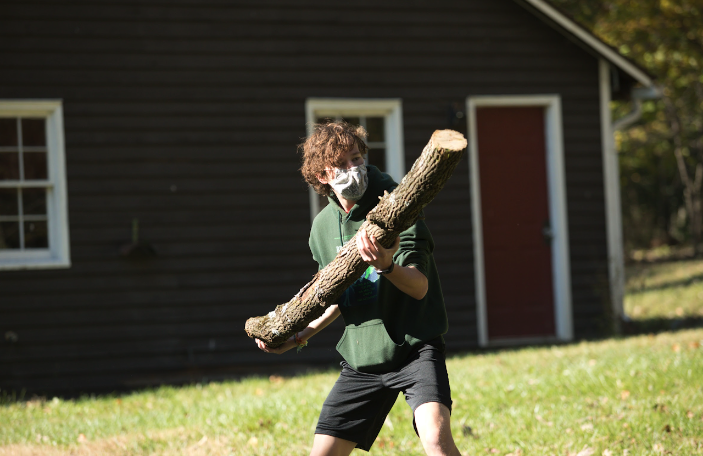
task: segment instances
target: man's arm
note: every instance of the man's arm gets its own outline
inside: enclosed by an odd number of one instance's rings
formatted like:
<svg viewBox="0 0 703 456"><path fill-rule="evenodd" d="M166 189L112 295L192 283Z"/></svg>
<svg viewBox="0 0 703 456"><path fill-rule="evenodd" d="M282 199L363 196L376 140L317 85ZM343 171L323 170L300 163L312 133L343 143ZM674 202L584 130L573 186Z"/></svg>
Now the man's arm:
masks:
<svg viewBox="0 0 703 456"><path fill-rule="evenodd" d="M341 313L337 304L328 307L321 317L311 322L305 329L297 333L298 338L305 342L334 321ZM276 348L270 348L262 341L258 339L255 339L257 346L263 351L268 353L281 354L297 346L294 335L282 345Z"/></svg>
<svg viewBox="0 0 703 456"><path fill-rule="evenodd" d="M397 238L395 243L390 249L385 249L373 236L369 236L365 230L358 233L357 240L357 246L362 259L369 264L377 269L381 270L388 269L393 262L393 256L398 249L400 244L400 238ZM416 268L411 266L405 267L396 264L393 268L393 272L383 275L400 290L415 299L419 300L425 297L428 290L428 281L425 275Z"/></svg>

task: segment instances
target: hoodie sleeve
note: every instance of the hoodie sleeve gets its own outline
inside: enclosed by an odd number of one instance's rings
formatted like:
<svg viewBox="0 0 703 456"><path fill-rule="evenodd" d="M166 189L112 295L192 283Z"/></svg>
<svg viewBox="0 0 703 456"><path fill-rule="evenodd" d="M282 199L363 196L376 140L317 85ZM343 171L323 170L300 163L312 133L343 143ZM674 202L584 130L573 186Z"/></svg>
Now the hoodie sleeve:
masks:
<svg viewBox="0 0 703 456"><path fill-rule="evenodd" d="M318 271L324 267L322 264L322 255L320 249L319 229L316 217L312 225L309 238L309 247L312 254L313 259L318 263Z"/></svg>
<svg viewBox="0 0 703 456"><path fill-rule="evenodd" d="M431 256L434 249L434 242L430 232L424 220L420 219L412 226L407 230L400 234L400 247L394 256L394 260L398 265L406 267L411 266L415 267L427 277L428 272L428 268Z"/></svg>
<svg viewBox="0 0 703 456"><path fill-rule="evenodd" d="M312 254L313 259L318 263L318 270L321 270L319 257L316 250L315 244L313 240L312 235L309 239L309 247Z"/></svg>
<svg viewBox="0 0 703 456"><path fill-rule="evenodd" d="M322 262L322 256L320 251L319 240L314 233L315 229L314 224L309 239L309 247L312 254L313 259L317 262L318 266L318 271L324 268Z"/></svg>

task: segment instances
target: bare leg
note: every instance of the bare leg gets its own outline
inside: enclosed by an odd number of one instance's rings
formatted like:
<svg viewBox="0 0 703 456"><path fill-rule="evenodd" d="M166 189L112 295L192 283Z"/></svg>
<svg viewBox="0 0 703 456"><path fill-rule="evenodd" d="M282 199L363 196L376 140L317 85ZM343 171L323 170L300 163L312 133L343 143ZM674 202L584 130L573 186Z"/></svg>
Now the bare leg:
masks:
<svg viewBox="0 0 703 456"><path fill-rule="evenodd" d="M450 411L445 405L437 402L429 402L418 407L415 412L415 421L419 436L427 455L432 456L461 456L459 451L453 439L450 426Z"/></svg>
<svg viewBox="0 0 703 456"><path fill-rule="evenodd" d="M324 434L315 434L313 447L309 456L348 456L356 446L357 443Z"/></svg>

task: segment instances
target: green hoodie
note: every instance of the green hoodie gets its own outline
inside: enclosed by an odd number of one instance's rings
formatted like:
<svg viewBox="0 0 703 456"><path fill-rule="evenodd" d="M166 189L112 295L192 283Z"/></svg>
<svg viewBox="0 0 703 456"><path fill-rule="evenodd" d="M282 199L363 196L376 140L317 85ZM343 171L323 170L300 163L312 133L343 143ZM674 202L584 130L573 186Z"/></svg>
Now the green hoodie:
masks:
<svg viewBox="0 0 703 456"><path fill-rule="evenodd" d="M402 292L385 277L379 276L371 265L366 271L339 299L339 308L346 324L345 331L336 348L353 369L369 373L379 373L391 371L403 365L413 347L443 335L448 329L447 317L440 282L432 254L434 243L428 228L423 220L418 220L414 225L400 235L400 247L394 257L395 264L403 266L414 266L428 278L428 292L424 298L417 300ZM329 203L316 217L312 226L309 243L313 257L322 269L334 259L339 249L354 236L365 220L366 215L377 203L384 190L392 191L397 185L388 175L369 165L368 169L369 185L363 196L347 215L334 196L329 198Z"/></svg>

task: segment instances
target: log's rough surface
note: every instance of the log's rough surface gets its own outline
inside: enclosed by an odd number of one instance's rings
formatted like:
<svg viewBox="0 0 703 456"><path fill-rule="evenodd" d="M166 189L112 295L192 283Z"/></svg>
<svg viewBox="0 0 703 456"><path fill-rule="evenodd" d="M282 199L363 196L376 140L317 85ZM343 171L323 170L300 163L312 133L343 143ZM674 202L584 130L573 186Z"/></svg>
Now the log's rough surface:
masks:
<svg viewBox="0 0 703 456"><path fill-rule="evenodd" d="M399 234L413 225L426 205L430 203L448 181L461 158L467 142L462 134L452 130L436 130L411 169L393 192L385 194L374 209L370 211L360 230L365 229L387 247L391 246ZM321 316L329 305L336 303L341 294L359 278L368 266L358 254L355 236L342 248L333 261L315 275L289 302L280 305L266 315L247 319L245 330L249 337L257 338L274 348L281 345L294 334L302 330L311 322Z"/></svg>

